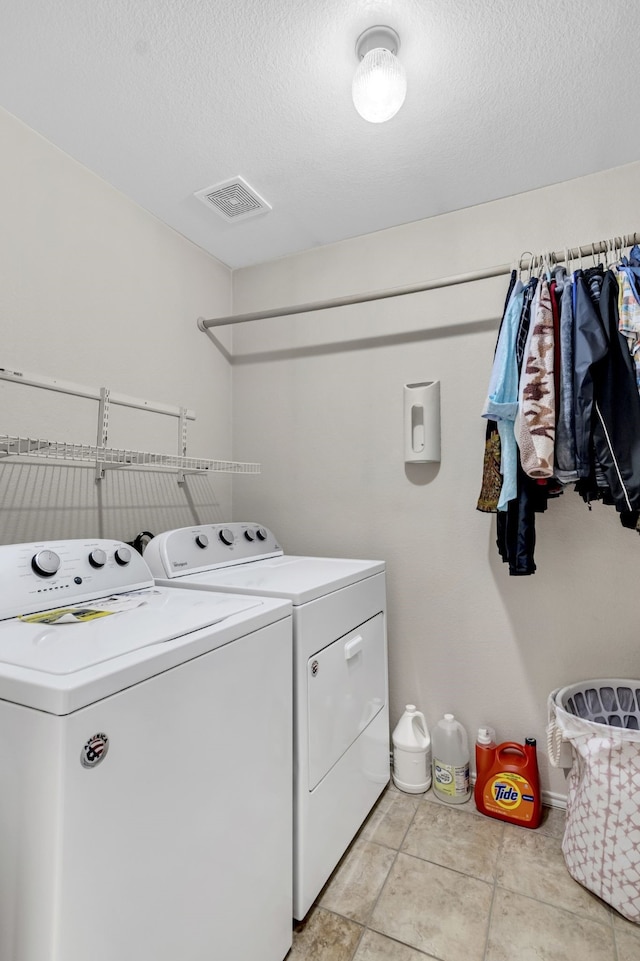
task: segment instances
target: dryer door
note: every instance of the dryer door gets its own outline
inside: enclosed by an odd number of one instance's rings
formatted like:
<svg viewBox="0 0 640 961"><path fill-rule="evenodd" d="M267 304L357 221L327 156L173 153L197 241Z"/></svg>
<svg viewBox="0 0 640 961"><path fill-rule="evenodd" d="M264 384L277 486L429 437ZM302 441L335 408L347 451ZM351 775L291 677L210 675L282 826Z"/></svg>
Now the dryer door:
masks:
<svg viewBox="0 0 640 961"><path fill-rule="evenodd" d="M326 774L377 715L385 704L386 678L384 631L384 615L380 613L309 658L307 670L309 751L309 791L313 790Z"/></svg>

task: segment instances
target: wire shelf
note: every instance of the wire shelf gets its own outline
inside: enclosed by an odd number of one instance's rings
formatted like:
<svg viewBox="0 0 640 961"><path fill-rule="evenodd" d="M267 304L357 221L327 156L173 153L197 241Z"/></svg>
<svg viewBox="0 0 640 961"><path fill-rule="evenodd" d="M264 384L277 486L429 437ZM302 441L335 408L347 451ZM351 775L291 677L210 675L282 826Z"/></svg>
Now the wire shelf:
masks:
<svg viewBox="0 0 640 961"><path fill-rule="evenodd" d="M34 460L53 460L98 466L102 469L131 467L154 468L184 472L222 472L240 474L260 474L260 464L208 459L179 455L164 454L52 441L44 439L6 435L0 434L0 458L13 457L27 457Z"/></svg>

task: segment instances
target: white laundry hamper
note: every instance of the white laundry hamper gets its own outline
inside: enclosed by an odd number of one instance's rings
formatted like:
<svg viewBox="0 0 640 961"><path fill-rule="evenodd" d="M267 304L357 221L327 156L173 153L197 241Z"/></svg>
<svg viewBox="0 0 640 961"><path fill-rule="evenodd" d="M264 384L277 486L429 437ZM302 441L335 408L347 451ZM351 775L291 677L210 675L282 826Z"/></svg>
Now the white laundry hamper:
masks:
<svg viewBox="0 0 640 961"><path fill-rule="evenodd" d="M631 921L640 924L640 680L618 679L598 679L585 681L553 691L549 697L548 753L551 765L569 768L566 825L562 845L566 865L572 877Z"/></svg>

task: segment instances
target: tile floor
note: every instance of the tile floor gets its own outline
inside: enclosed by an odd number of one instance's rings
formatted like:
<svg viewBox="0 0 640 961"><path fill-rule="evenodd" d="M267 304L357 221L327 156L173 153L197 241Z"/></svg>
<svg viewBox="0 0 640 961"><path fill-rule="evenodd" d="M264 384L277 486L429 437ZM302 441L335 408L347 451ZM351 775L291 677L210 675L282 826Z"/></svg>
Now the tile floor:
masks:
<svg viewBox="0 0 640 961"><path fill-rule="evenodd" d="M561 851L564 811L546 808L541 826L534 831L479 815L472 802L454 807L440 802L430 793L417 796L405 795L392 786L388 787L303 922L294 927L293 946L285 961L568 961L640 961L640 927L624 919L574 881L567 872Z"/></svg>

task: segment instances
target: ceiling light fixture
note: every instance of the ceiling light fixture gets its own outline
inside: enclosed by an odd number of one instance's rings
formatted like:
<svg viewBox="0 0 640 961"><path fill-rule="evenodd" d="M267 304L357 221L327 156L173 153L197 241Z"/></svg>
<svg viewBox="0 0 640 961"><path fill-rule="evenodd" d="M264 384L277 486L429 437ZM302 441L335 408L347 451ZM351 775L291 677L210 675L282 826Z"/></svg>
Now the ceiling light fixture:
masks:
<svg viewBox="0 0 640 961"><path fill-rule="evenodd" d="M361 34L356 43L356 53L359 63L353 79L352 90L353 103L362 118L373 123L380 123L391 119L398 111L404 102L407 86L405 70L396 57L400 44L400 40L396 32L388 26L376 26L370 28Z"/></svg>

